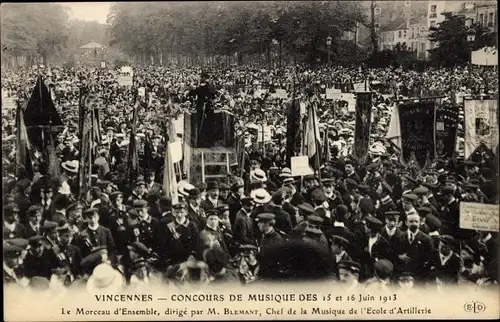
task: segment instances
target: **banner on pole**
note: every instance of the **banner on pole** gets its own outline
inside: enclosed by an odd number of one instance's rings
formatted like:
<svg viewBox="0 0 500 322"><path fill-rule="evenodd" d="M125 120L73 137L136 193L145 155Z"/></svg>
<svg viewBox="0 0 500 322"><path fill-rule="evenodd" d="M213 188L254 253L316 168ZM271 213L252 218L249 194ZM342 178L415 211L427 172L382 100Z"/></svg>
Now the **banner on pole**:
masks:
<svg viewBox="0 0 500 322"><path fill-rule="evenodd" d="M459 120L458 115L458 106L447 103L443 103L436 107L435 136L436 158L448 159L453 157L455 150L457 134L457 128Z"/></svg>
<svg viewBox="0 0 500 322"><path fill-rule="evenodd" d="M355 137L355 142L353 151L355 156L360 160L364 160L367 155L370 136L371 118L372 105L373 105L371 92L366 92L362 93L357 93L356 98L356 114Z"/></svg>
<svg viewBox="0 0 500 322"><path fill-rule="evenodd" d="M465 136L465 153L464 157L467 159L479 146L483 145L492 150L496 151L499 141L498 137L499 133L498 129L497 108L497 100L464 100Z"/></svg>
<svg viewBox="0 0 500 322"><path fill-rule="evenodd" d="M435 154L434 139L434 131L429 129L434 129L435 111L435 101L421 101L419 102L408 102L400 104L398 108L399 112L400 129L402 145L402 157L403 161L407 162L413 159L419 163L420 167L424 167L427 161L433 159Z"/></svg>
<svg viewBox="0 0 500 322"><path fill-rule="evenodd" d="M468 229L486 231L499 232L499 210L498 205L493 205L478 203L460 202L460 218L459 222L460 228L464 229Z"/></svg>
<svg viewBox="0 0 500 322"><path fill-rule="evenodd" d="M314 171L310 168L309 163L309 158L306 154L306 156L296 156L291 158L291 168L290 166L292 176L303 176L307 175L314 174Z"/></svg>
<svg viewBox="0 0 500 322"><path fill-rule="evenodd" d="M118 80L118 84L121 86L132 86L133 82L133 77L131 76L119 76L117 80Z"/></svg>

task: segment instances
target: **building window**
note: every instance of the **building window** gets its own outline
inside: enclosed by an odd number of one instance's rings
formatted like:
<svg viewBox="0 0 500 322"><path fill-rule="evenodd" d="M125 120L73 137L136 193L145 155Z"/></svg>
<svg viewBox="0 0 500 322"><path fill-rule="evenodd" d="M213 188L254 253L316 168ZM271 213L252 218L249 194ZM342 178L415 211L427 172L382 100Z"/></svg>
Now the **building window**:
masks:
<svg viewBox="0 0 500 322"><path fill-rule="evenodd" d="M421 43L421 52L425 52L425 43Z"/></svg>
<svg viewBox="0 0 500 322"><path fill-rule="evenodd" d="M436 21L432 20L431 22L430 20L430 27L432 28L436 26Z"/></svg>
<svg viewBox="0 0 500 322"><path fill-rule="evenodd" d="M414 38L415 36L415 28L412 28L412 32L411 37Z"/></svg>
<svg viewBox="0 0 500 322"><path fill-rule="evenodd" d="M479 23L480 25L484 25L485 21L484 23L484 14L480 14L479 17Z"/></svg>
<svg viewBox="0 0 500 322"><path fill-rule="evenodd" d="M402 30L398 31L398 38L402 38L402 31L400 31Z"/></svg>
<svg viewBox="0 0 500 322"><path fill-rule="evenodd" d="M405 38L406 40L407 34L406 30L405 29L403 32L403 38Z"/></svg>
<svg viewBox="0 0 500 322"><path fill-rule="evenodd" d="M489 13L488 27L489 26L493 26L494 20L494 13Z"/></svg>
<svg viewBox="0 0 500 322"><path fill-rule="evenodd" d="M430 9L431 13L436 13L437 7L436 5L431 5L431 11Z"/></svg>

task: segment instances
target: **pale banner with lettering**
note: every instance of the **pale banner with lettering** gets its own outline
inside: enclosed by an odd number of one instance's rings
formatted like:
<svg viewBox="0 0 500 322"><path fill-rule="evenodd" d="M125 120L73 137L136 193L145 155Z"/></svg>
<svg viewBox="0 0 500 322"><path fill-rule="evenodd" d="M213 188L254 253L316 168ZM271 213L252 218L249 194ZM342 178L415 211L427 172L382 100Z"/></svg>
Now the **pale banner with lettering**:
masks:
<svg viewBox="0 0 500 322"><path fill-rule="evenodd" d="M492 231L499 232L499 216L500 214L498 205L494 205L478 203L460 202L460 228L465 229L469 229L485 231Z"/></svg>
<svg viewBox="0 0 500 322"><path fill-rule="evenodd" d="M499 141L498 136L497 100L488 99L482 100L466 100L464 102L465 128L465 160L482 144L495 152L497 149Z"/></svg>

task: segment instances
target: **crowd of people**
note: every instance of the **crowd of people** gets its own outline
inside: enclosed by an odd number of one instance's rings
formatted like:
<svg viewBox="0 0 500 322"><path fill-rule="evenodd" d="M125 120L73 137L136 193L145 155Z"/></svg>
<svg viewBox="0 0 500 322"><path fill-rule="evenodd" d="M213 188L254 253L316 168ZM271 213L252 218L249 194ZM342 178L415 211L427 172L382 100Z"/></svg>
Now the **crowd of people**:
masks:
<svg viewBox="0 0 500 322"><path fill-rule="evenodd" d="M395 99L425 96L444 96L462 109L460 96L499 95L496 71L470 68L432 69L420 72L392 68L378 69L337 67L312 69L302 66L289 66L275 70L239 67L211 70L207 79L200 79L201 68L151 67L134 69L134 87L125 87L118 83L119 69L81 67L69 69L57 68L30 68L2 74L2 94L14 101L24 101L30 95L38 75L42 74L65 126L57 136L58 177L48 170L48 162L41 151L32 151L34 175L30 176L16 165L15 114L3 106L2 121L3 145L4 282L23 287L51 288L84 285L90 291L118 291L127 287L147 286L153 283L196 284L248 283L272 280L332 280L348 287L367 285L380 288L474 284L482 287L498 284L498 233L460 229L458 204L462 201L498 204L498 174L494 155L477 155L471 160L456 159L436 161L424 169L401 163L394 147L385 140ZM255 141L247 144L244 164L231 164L232 173L224 181L191 182L181 170L178 174L178 203L167 197L163 182L164 146L168 139L164 129L164 119L177 117L194 106L193 92L202 82L209 82L216 91L213 101L214 108L227 110L235 115L237 129L242 132L249 123L266 123L275 130L272 140L261 149ZM294 178L286 161L285 132L287 99L309 97L310 91L316 92L320 100L318 116L332 153L314 174ZM79 199L77 176L79 167L78 108L82 85L92 93L92 103L99 108L102 136L97 156L92 165L92 183L87 199ZM338 88L347 93L352 90L353 84L364 82L374 90L373 120L369 156L364 163L353 157L351 151L354 140L354 113L346 107L348 102L327 100L324 94L327 88ZM152 153L141 155L141 174L131 182L127 175L127 153L133 105L139 103L137 141L151 141ZM267 97L265 91L286 90L288 98ZM463 128L459 125L458 140L463 142ZM145 88L143 94L137 95L137 88Z"/></svg>

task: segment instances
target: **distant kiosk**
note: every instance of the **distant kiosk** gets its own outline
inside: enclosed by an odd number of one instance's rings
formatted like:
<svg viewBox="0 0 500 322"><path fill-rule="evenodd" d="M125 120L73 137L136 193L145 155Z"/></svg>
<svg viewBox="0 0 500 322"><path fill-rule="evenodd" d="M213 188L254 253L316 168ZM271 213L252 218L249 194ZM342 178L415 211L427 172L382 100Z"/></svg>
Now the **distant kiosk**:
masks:
<svg viewBox="0 0 500 322"><path fill-rule="evenodd" d="M205 123L199 124L196 113L186 112L184 115L184 164L188 177L188 181L194 184L215 180L221 183L228 183L228 175L230 172L230 164L236 162L236 155L234 137L234 114L221 110L215 110L211 118L211 124Z"/></svg>

